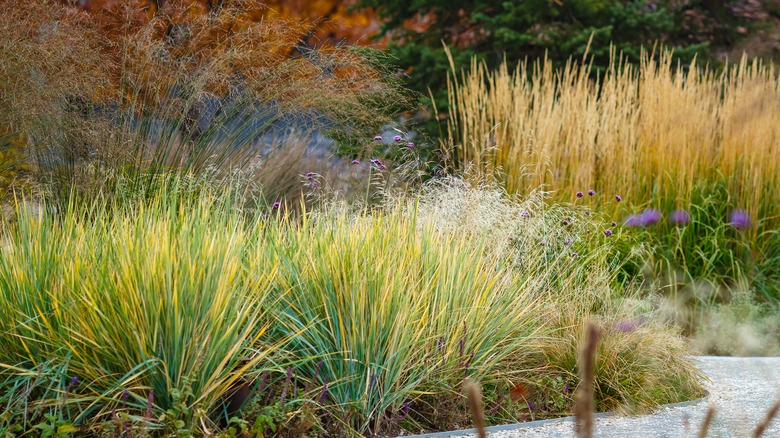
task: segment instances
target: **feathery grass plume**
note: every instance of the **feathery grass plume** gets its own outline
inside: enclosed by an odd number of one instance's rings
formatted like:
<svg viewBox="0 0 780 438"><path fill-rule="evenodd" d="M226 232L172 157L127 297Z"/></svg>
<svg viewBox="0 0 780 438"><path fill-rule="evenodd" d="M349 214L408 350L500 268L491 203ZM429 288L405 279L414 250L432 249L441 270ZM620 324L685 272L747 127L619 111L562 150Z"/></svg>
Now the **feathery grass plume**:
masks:
<svg viewBox="0 0 780 438"><path fill-rule="evenodd" d="M616 52L604 77L592 83L589 63L570 61L556 70L549 60L521 62L516 66L505 65L494 71L475 60L464 71L453 70L449 83L450 101L453 117L448 118L448 132L457 146L448 152L459 166L488 160L506 173L504 180L510 192L523 191L530 187L548 186L563 195L588 186L602 193L621 193L634 200L649 200L656 188L667 192L662 197L688 199L696 181L726 174L730 193L745 203L752 215L762 211L774 211L780 196L780 173L774 159L780 151L780 131L775 123L766 123L777 115L780 87L774 66L744 58L718 73L692 65L686 69L673 65L670 50L644 54L639 66L630 65ZM526 173L528 165L537 171Z"/></svg>
<svg viewBox="0 0 780 438"><path fill-rule="evenodd" d="M581 348L579 367L581 382L575 397L575 413L576 417L575 426L575 431L578 437L583 438L591 438L593 435L593 415L595 408L593 399L594 395L593 384L594 386L594 372L597 352L601 331L595 323L589 323L585 338Z"/></svg>
<svg viewBox="0 0 780 438"><path fill-rule="evenodd" d="M464 383L464 388L469 404L473 423L479 438L486 438L487 436L485 428L484 411L481 391L478 385L471 380L466 380Z"/></svg>
<svg viewBox="0 0 780 438"><path fill-rule="evenodd" d="M698 438L706 438L708 434L709 428L713 419L715 414L715 410L714 406L709 406L699 431L697 435Z"/></svg>
<svg viewBox="0 0 780 438"><path fill-rule="evenodd" d="M687 271L691 277L728 285L748 277L761 299L780 300L780 281L767 237L775 233L780 223L780 130L777 117L780 99L780 84L775 66L743 58L718 72L692 64L686 67L674 65L669 49L645 54L638 65L628 64L617 52L605 74L594 81L587 60L555 66L547 59L502 66L492 71L476 60L464 68L453 65L448 84L451 114L447 121L448 138L442 146L450 164L459 169L477 165L485 174L495 174L511 194L543 186L554 191L553 200L569 201L569 194L586 187L611 196L590 198L599 210L614 217L623 216L650 205L663 206L665 213L679 208L680 204L688 205L691 220L684 230L670 230L662 223L662 242L670 244L657 254L659 261ZM728 211L698 210L698 201L706 204L718 201L725 209L743 208L746 212L728 220ZM625 225L638 228L654 217L631 216ZM738 237L718 225L730 220L740 232ZM678 236L686 245L677 246L663 237ZM723 186L717 197L705 188ZM660 240L637 228L630 232ZM686 218L678 214L672 220L680 225Z"/></svg>
<svg viewBox="0 0 780 438"><path fill-rule="evenodd" d="M237 169L245 169L257 154L267 154L276 147L286 147L283 139L300 140L314 132L363 137L386 120L389 96L394 95L393 105L404 99L387 75L363 56L345 47L324 47L307 51L305 56L292 56L304 35L305 25L265 15L261 2L254 0L227 2L208 13L199 13L188 0L168 1L153 13L145 14L131 2L114 2L88 13L50 0L9 4L0 20L0 54L6 61L0 69L1 116L9 132L22 134L33 181L45 192L66 201L74 185L90 200L97 191L112 190L117 174L130 178L136 190L145 191L153 176L176 169L196 174L210 171L224 177Z"/></svg>
<svg viewBox="0 0 780 438"><path fill-rule="evenodd" d="M766 415L764 419L759 423L754 431L753 436L755 438L761 437L768 427L771 422L780 410L780 399L771 406Z"/></svg>

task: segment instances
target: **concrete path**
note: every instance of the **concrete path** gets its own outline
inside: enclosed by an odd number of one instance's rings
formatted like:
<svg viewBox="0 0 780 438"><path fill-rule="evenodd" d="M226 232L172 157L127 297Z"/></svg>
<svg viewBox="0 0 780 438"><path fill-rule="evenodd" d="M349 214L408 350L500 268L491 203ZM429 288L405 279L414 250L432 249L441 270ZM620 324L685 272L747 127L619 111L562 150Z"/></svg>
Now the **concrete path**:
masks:
<svg viewBox="0 0 780 438"><path fill-rule="evenodd" d="M717 409L709 431L708 437L750 437L757 424L762 420L773 403L780 398L780 358L696 357L698 364L711 381L703 383L709 395L697 403L663 407L655 414L631 417L604 414L595 420L595 437L629 437L652 438L696 437L709 405ZM573 437L573 420L570 418L489 428L488 436L492 438L539 437ZM780 437L780 414L772 422L763 437ZM474 437L472 430L425 435L429 437Z"/></svg>

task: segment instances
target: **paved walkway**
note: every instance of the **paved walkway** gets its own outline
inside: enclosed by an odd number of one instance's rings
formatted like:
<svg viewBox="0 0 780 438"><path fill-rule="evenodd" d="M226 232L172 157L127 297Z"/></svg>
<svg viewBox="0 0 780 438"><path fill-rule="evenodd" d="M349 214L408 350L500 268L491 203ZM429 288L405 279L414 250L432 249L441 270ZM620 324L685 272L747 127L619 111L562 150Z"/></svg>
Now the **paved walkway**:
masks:
<svg viewBox="0 0 780 438"><path fill-rule="evenodd" d="M703 383L709 395L698 403L677 406L663 407L655 414L631 417L601 416L595 420L595 437L629 437L652 438L696 437L708 407L713 405L716 410L708 437L750 437L757 424L764 418L767 411L780 396L780 358L696 357L700 367L712 381ZM522 424L491 428L488 436L492 438L539 437L573 437L573 423L570 418L532 424ZM772 421L763 437L780 437L780 415ZM454 432L427 435L431 437L474 437L473 433Z"/></svg>

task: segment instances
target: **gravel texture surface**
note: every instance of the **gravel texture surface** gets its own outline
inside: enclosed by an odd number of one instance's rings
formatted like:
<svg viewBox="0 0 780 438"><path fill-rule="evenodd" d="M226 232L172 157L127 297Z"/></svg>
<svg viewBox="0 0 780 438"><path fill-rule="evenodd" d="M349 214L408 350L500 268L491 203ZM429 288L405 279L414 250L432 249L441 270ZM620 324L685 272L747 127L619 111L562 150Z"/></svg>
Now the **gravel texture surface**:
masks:
<svg viewBox="0 0 780 438"><path fill-rule="evenodd" d="M611 415L601 416L595 420L595 437L639 437L643 438L678 437L696 437L709 406L715 407L715 415L709 430L708 437L750 437L758 423L764 419L767 412L780 395L780 357L771 358L696 357L698 364L711 381L703 383L709 395L699 402L695 403L662 407L655 414L639 416L625 416ZM488 436L492 438L536 437L574 437L572 419L562 419L538 423L490 427ZM763 437L780 437L780 414L770 424ZM470 431L431 434L426 437L475 437Z"/></svg>

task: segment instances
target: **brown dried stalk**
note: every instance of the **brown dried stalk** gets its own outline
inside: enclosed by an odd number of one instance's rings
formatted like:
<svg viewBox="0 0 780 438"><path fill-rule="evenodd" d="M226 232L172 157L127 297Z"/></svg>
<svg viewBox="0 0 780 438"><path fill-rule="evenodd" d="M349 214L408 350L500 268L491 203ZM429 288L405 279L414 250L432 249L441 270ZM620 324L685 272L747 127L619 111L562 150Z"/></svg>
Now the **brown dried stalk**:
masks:
<svg viewBox="0 0 780 438"><path fill-rule="evenodd" d="M773 418L777 415L778 411L780 411L780 399L769 409L766 416L762 422L758 425L754 432L753 436L756 438L760 437L765 432Z"/></svg>
<svg viewBox="0 0 780 438"><path fill-rule="evenodd" d="M581 383L575 398L575 433L580 438L591 438L593 435L593 417L594 405L593 398L594 390L593 386L596 352L600 336L600 331L594 322L588 325L584 346L581 351L579 365Z"/></svg>
<svg viewBox="0 0 780 438"><path fill-rule="evenodd" d="M479 438L486 438L485 420L483 414L482 399L481 390L477 384L470 380L466 380L464 387L466 395L468 399L472 415L474 425Z"/></svg>
<svg viewBox="0 0 780 438"><path fill-rule="evenodd" d="M710 406L705 417L698 435L699 438L706 438L710 425L714 416L715 410L714 406Z"/></svg>

